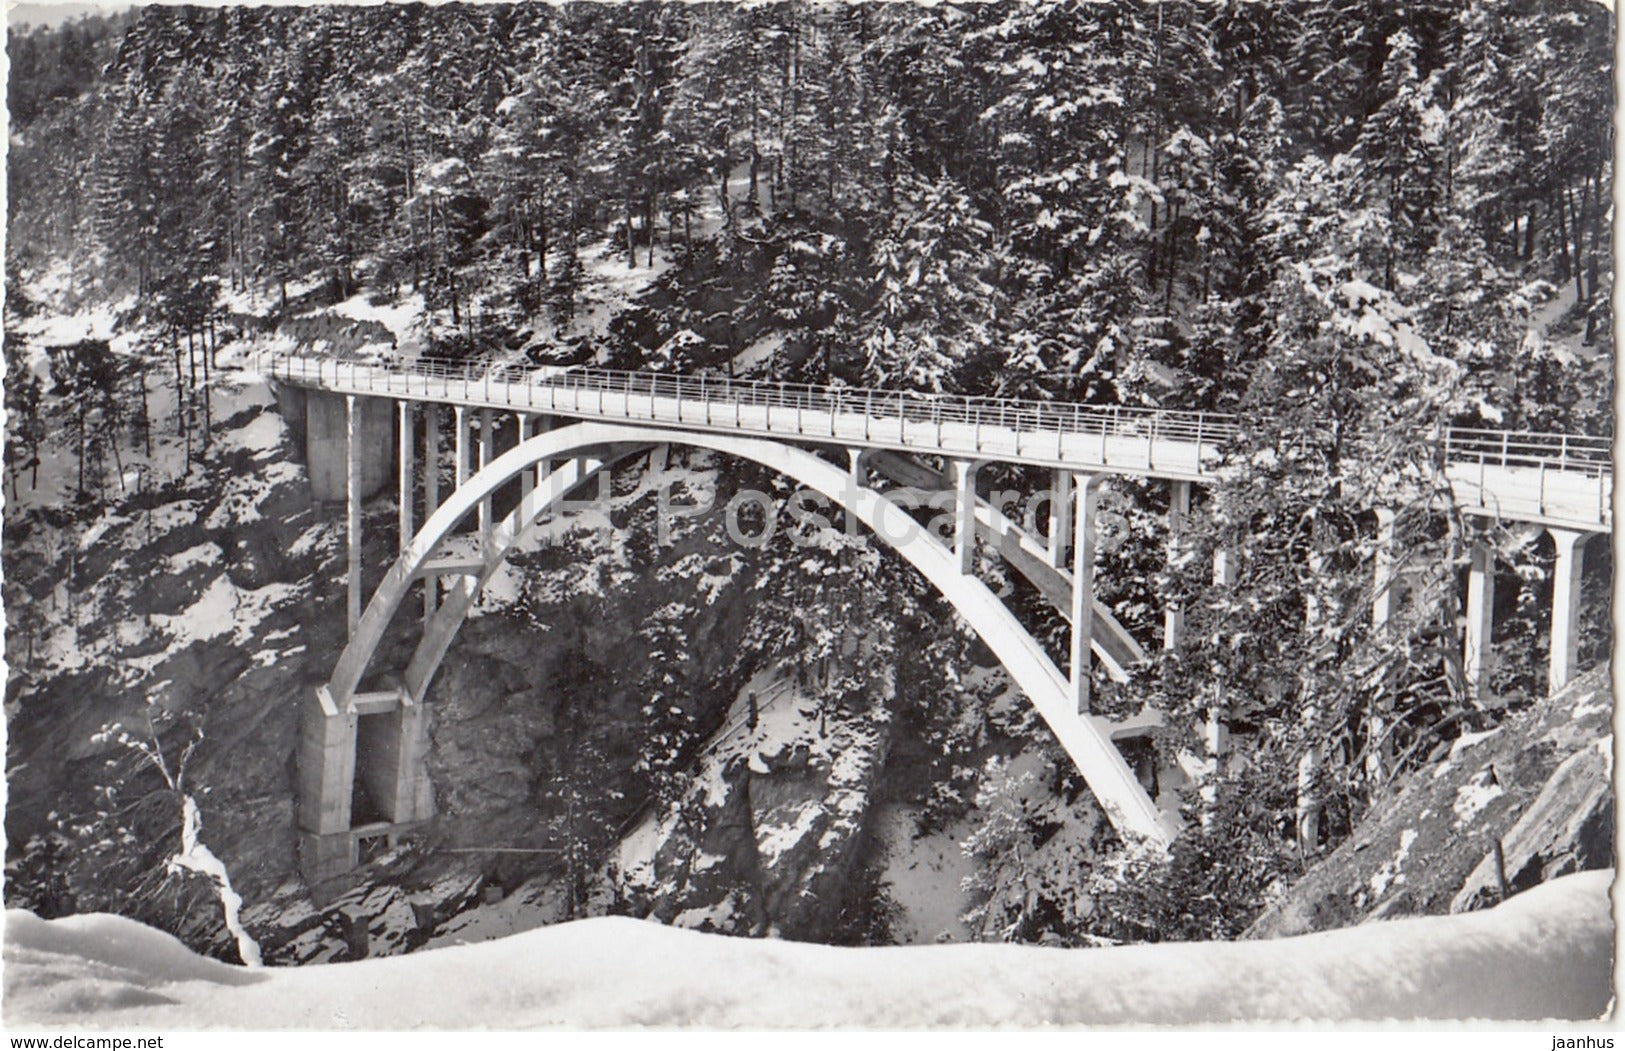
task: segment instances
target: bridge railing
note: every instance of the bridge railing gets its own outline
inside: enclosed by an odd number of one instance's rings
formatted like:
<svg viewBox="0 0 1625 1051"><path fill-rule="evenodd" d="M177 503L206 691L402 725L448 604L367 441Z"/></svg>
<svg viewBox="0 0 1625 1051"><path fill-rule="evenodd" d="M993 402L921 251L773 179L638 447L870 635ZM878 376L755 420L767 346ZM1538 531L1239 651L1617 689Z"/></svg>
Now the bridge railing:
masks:
<svg viewBox="0 0 1625 1051"><path fill-rule="evenodd" d="M593 368L548 369L421 358L407 362L383 364L275 356L261 366L290 380L339 382L341 374L352 387L386 393L394 379L437 379L465 397L514 403L511 385L526 385L580 392L597 392L709 404L797 410L937 424L948 423L1031 432L1123 436L1217 444L1236 434L1235 418L1223 414L1129 406L1097 407L1030 400L948 394L932 394L850 386L822 386L789 382L741 379L707 374L669 374Z"/></svg>
<svg viewBox="0 0 1625 1051"><path fill-rule="evenodd" d="M1590 473L1612 473L1611 438L1553 432L1520 432L1457 427L1450 429L1446 437L1446 459L1450 462L1474 463L1489 466L1539 468Z"/></svg>
<svg viewBox="0 0 1625 1051"><path fill-rule="evenodd" d="M532 368L483 362L423 358L402 362L345 361L260 355L260 370L293 382L343 385L358 391L411 394L414 380L422 382L422 395L457 397L542 410L534 395L542 391L594 392L641 398L660 399L711 406L786 409L879 420L1003 429L1022 433L1139 438L1148 443L1160 440L1215 447L1238 434L1239 420L1230 414L1125 406L1097 407L1015 399L743 379L711 374L672 374L593 368ZM1612 478L1611 438L1550 432L1523 432L1457 427L1447 431L1446 462L1482 467L1529 468Z"/></svg>

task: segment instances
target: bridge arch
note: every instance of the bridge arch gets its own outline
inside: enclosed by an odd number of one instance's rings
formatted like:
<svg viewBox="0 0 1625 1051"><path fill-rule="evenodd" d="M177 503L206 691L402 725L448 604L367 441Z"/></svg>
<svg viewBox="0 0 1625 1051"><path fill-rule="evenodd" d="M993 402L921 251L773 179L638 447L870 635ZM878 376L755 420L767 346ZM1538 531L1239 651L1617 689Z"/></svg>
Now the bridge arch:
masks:
<svg viewBox="0 0 1625 1051"><path fill-rule="evenodd" d="M1074 711L1068 679L995 594L976 577L961 572L955 553L880 491L857 484L849 473L803 448L770 439L679 429L584 421L546 431L501 454L455 489L404 547L371 598L327 685L317 691L303 735L306 747L300 763L320 768L301 775L301 794L343 793L342 807L320 798L301 800L301 823L307 833L330 837L341 831L348 837L349 801L353 781L355 725L371 697L357 692L387 628L438 547L462 519L503 486L546 461L569 460L566 465L543 476L483 544L480 570L462 577L431 620L407 668L397 710L400 723L421 722L421 703L435 672L479 592L538 518L596 470L652 444L684 444L756 462L824 496L835 507L849 512L920 572L982 638L1054 733L1119 831L1166 844L1172 830L1100 725ZM423 763L422 748L402 747L393 758L392 775L400 779L401 767ZM428 784L420 772L410 778L420 799ZM402 808L426 817L427 805L408 802ZM351 755L346 765L342 752L348 740ZM343 828L334 828L341 810Z"/></svg>

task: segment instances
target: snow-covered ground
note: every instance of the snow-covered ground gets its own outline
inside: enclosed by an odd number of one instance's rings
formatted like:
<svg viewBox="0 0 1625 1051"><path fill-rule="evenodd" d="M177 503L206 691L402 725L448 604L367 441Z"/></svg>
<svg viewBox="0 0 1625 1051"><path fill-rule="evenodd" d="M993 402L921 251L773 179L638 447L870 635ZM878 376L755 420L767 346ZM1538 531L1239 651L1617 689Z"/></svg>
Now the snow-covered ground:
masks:
<svg viewBox="0 0 1625 1051"><path fill-rule="evenodd" d="M1263 1019L1592 1018L1608 1009L1612 939L1608 895L1613 872L1589 872L1538 886L1493 911L1402 920L1276 941L1170 944L1069 951L998 944L856 949L709 935L621 918L591 919L535 930L494 941L392 958L282 970L249 971L197 957L168 936L123 918L96 914L47 922L20 911L6 914L5 1022L10 1025L290 1028L525 1028L542 1026L881 1027L1193 1023Z"/></svg>
<svg viewBox="0 0 1625 1051"><path fill-rule="evenodd" d="M886 894L898 909L889 932L898 945L914 945L969 941L972 933L962 917L971 906L963 884L975 869L975 863L962 847L975 822L965 817L924 836L917 833L918 811L915 807L895 804L884 807L879 816L878 835L887 859L882 879Z"/></svg>

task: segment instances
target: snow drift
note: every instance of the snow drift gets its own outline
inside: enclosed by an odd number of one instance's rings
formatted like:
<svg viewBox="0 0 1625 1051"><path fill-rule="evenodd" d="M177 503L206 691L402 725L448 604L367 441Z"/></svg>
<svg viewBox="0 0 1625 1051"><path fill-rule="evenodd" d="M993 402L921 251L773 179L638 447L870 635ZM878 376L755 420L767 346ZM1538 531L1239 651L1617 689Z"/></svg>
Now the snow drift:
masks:
<svg viewBox="0 0 1625 1051"><path fill-rule="evenodd" d="M1457 916L1407 919L1273 941L1175 944L1072 950L986 944L856 949L707 935L616 917L572 922L495 941L392 958L285 970L250 971L197 957L168 936L123 918L97 914L46 922L24 911L6 914L5 1021L10 1025L290 1028L517 1028L547 1026L869 1027L1074 1025L1148 1022L1169 1024L1280 1019L1481 1018L1590 1018L1607 1011L1611 990L1610 871L1593 871L1539 886L1494 909Z"/></svg>

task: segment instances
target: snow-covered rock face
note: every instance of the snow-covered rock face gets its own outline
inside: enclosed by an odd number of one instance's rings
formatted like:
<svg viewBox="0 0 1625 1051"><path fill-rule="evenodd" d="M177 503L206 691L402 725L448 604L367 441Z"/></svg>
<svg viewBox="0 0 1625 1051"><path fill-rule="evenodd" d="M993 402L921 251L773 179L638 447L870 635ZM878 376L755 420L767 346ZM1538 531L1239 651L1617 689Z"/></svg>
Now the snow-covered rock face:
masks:
<svg viewBox="0 0 1625 1051"><path fill-rule="evenodd" d="M1494 733L1465 735L1433 765L1422 767L1371 808L1348 841L1309 871L1280 903L1257 918L1248 934L1271 937L1346 926L1366 919L1482 908L1501 899L1499 867L1512 895L1568 873L1611 866L1614 820L1611 785L1610 668L1596 668ZM1498 841L1503 851L1499 866L1493 855Z"/></svg>
<svg viewBox="0 0 1625 1051"><path fill-rule="evenodd" d="M773 668L745 685L724 729L714 737L696 765L696 777L682 799L646 815L616 851L608 877L612 892L632 914L651 916L677 926L739 934L815 939L825 936L850 895L857 850L890 743L892 715L880 700L861 708L821 705L808 684Z"/></svg>
<svg viewBox="0 0 1625 1051"><path fill-rule="evenodd" d="M190 466L172 424L173 404L152 390L153 443L139 446L144 491L107 492L103 508L68 516L49 478L8 513L5 545L9 724L8 901L26 900L47 911L118 908L182 934L193 944L237 958L206 879L164 872L164 861L182 849L177 822L182 800L156 769L119 738L149 741L157 723L169 761L178 763L192 729L203 733L185 768L182 789L197 800L203 845L221 856L244 900L248 925L266 920L262 902L296 888L291 757L297 732L296 700L322 665L334 659L343 617L326 577L341 563L340 524L315 508L270 394L255 377L217 366L211 389L213 424L208 449L193 449ZM234 356L222 347L221 366Z"/></svg>

